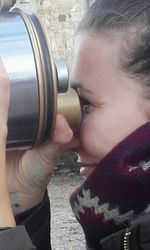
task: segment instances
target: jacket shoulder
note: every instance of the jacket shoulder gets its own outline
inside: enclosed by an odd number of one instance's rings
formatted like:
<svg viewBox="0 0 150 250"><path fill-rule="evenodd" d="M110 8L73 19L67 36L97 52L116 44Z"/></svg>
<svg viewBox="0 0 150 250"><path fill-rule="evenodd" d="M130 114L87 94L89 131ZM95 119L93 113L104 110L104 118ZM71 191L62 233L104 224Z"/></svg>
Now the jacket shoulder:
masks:
<svg viewBox="0 0 150 250"><path fill-rule="evenodd" d="M34 250L36 249L32 243L28 235L28 234L25 229L24 226L18 226L18 227L10 229L3 231L0 232L0 249L3 250Z"/></svg>
<svg viewBox="0 0 150 250"><path fill-rule="evenodd" d="M150 250L150 213L143 215L136 219L137 220L132 221L130 227L126 228L123 229L107 237L100 241L100 245L99 249L102 250L126 250L130 249L135 250Z"/></svg>

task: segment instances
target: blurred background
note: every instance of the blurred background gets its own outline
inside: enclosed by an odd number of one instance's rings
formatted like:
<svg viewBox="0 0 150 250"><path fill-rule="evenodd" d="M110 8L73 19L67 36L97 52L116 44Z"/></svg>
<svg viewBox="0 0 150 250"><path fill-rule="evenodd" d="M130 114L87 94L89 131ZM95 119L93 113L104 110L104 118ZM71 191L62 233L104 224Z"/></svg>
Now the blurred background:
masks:
<svg viewBox="0 0 150 250"><path fill-rule="evenodd" d="M55 58L60 58L58 57L64 58L66 62L70 69L72 57L73 39L78 25L89 5L89 0L17 0L16 6L23 9L27 11L32 11L37 12L41 19L45 29L46 29L49 37L52 51Z"/></svg>

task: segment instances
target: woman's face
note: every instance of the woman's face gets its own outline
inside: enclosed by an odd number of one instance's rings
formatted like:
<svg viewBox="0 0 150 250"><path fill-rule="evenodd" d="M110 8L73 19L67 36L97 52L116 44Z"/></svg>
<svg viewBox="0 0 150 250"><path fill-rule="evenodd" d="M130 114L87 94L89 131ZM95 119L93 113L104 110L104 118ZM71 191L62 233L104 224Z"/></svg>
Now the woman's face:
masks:
<svg viewBox="0 0 150 250"><path fill-rule="evenodd" d="M119 70L119 64L118 60L121 52L120 47L120 42L107 38L102 34L96 34L84 33L78 35L75 42L73 67L71 72L70 83L74 88L76 88L81 98L83 98L88 102L83 111L83 117L80 132L80 142L81 146L78 151L81 162L89 164L90 167L86 167L85 175L87 175L93 170L94 164L100 162L116 145L137 128L145 123L149 120L147 110L150 109L149 104L142 96L142 91L140 85L135 80Z"/></svg>

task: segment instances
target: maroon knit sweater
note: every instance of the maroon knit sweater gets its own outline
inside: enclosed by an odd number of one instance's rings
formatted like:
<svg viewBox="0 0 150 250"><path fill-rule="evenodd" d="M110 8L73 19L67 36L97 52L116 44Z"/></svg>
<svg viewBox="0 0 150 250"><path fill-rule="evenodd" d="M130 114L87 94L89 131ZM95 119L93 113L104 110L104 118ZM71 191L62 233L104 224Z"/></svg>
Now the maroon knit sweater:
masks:
<svg viewBox="0 0 150 250"><path fill-rule="evenodd" d="M150 123L147 123L135 131L115 147L94 170L90 176L84 181L83 185L76 190L72 195L70 199L71 205L77 219L83 228L89 248L99 249L99 241L105 237L129 225L131 221L136 218L141 214L150 212Z"/></svg>

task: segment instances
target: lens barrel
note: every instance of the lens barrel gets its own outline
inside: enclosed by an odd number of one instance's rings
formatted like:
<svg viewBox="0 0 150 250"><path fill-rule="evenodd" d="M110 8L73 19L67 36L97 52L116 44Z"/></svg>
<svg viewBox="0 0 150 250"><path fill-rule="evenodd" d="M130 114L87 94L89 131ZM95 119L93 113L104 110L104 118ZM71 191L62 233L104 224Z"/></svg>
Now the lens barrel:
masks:
<svg viewBox="0 0 150 250"><path fill-rule="evenodd" d="M81 117L80 101L75 90L68 89L68 72L65 63L61 60L54 61L52 57L48 38L37 16L33 14L28 14L19 9L12 9L12 11L5 11L0 13L0 54L10 81L10 102L8 120L8 130L7 149L22 149L31 148L44 142L51 138L54 131L57 113L67 114L67 119L72 127L79 125ZM63 93L63 98L59 95ZM74 114L72 119L72 114Z"/></svg>

